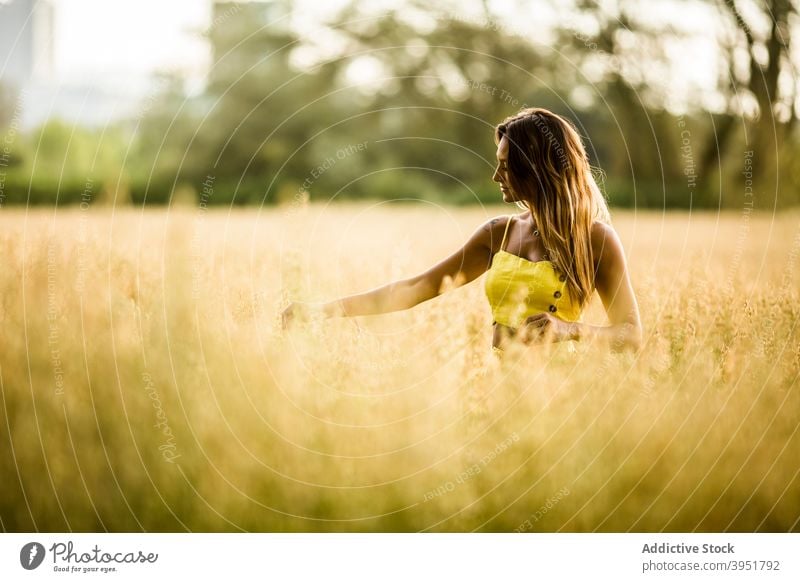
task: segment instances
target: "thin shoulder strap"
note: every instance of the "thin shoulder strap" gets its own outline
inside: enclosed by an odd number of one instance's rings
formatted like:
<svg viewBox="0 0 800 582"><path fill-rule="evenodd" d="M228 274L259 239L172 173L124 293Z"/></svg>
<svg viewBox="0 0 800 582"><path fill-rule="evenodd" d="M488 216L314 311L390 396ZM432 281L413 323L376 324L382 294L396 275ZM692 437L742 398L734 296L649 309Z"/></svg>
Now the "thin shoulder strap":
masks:
<svg viewBox="0 0 800 582"><path fill-rule="evenodd" d="M507 231L510 224L513 218L513 216L509 215L509 218L506 225L502 241L501 242L500 250L504 250L505 243Z"/></svg>

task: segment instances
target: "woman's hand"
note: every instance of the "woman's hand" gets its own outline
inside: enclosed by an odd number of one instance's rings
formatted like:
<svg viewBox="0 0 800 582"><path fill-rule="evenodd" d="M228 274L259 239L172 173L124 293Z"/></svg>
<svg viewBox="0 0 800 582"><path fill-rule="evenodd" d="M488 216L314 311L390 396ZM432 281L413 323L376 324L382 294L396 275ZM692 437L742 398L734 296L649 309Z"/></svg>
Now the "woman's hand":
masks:
<svg viewBox="0 0 800 582"><path fill-rule="evenodd" d="M298 311L298 307L296 303L292 302L282 311L281 316L281 323L283 331L288 329L288 328L294 320Z"/></svg>
<svg viewBox="0 0 800 582"><path fill-rule="evenodd" d="M281 313L281 321L283 330L285 330L297 320L306 321L312 317L318 315L323 315L324 311L321 304L295 302L291 302Z"/></svg>
<svg viewBox="0 0 800 582"><path fill-rule="evenodd" d="M574 338L574 328L572 324L555 317L548 313L544 312L528 317L520 328L519 334L523 342L527 344L533 342L557 342L570 340Z"/></svg>

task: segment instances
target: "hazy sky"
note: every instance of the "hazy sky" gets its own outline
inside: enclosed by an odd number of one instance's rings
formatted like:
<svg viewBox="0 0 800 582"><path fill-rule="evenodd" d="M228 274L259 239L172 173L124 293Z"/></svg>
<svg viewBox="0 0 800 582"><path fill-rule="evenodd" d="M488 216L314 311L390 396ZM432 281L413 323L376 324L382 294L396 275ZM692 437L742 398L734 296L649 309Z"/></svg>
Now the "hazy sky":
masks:
<svg viewBox="0 0 800 582"><path fill-rule="evenodd" d="M52 0L56 13L54 48L56 79L62 82L96 83L105 85L117 83L138 83L145 75L158 69L178 69L201 78L209 64L210 56L209 47L197 34L211 23L211 0ZM345 0L328 0L321 5L313 0L298 0L294 2L296 13L310 16L299 20L312 24L315 18L322 17L343 4Z"/></svg>
<svg viewBox="0 0 800 582"><path fill-rule="evenodd" d="M202 71L208 61L208 49L195 34L210 22L210 7L208 2L201 0L55 0L56 13L55 48L55 67L58 80L102 81L101 75L119 76L145 74L157 68L177 67L189 71Z"/></svg>

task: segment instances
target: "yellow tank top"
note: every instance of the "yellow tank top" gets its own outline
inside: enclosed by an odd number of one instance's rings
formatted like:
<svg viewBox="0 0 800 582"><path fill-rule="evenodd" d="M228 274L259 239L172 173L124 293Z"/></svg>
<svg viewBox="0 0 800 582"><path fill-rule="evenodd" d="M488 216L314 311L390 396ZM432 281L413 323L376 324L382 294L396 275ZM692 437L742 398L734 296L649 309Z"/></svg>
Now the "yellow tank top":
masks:
<svg viewBox="0 0 800 582"><path fill-rule="evenodd" d="M566 277L558 273L553 263L547 260L533 262L508 252L504 250L507 231L513 216L510 216L506 225L500 249L493 257L485 281L485 291L492 310L494 321L512 328L518 328L528 316L543 312L548 312L564 321L579 321L582 310L567 289Z"/></svg>

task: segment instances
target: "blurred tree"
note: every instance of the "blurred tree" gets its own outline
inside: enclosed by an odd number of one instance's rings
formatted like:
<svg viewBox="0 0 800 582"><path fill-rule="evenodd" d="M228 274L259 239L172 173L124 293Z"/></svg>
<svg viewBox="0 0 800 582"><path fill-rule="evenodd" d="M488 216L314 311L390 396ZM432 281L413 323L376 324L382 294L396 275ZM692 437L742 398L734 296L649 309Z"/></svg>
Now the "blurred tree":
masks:
<svg viewBox="0 0 800 582"><path fill-rule="evenodd" d="M585 33L568 24L562 31L562 43L572 46L576 59L581 62L605 101L615 114L623 144L607 138L601 141L612 175L628 174L629 182L653 188L661 181L664 206L695 204L708 207L724 205L742 208L744 150L753 150L755 181L761 191L772 195L761 204L800 202L796 188L776 188L781 181L792 183L800 169L790 152L798 138L794 129L797 112L797 71L789 51L790 22L797 9L791 0L770 0L765 3L747 3L746 20L736 0L686 3L686 7L701 16L701 6L710 5L717 11L718 20L707 20L708 34L718 34L720 68L716 91L724 105L719 113L706 112L702 98L688 104L691 110L683 119L669 113L673 85L682 81L667 71L669 59L667 45L686 33L651 17L640 0L615 0L602 3L578 1L572 22L580 22L580 16L586 16L592 30Z"/></svg>
<svg viewBox="0 0 800 582"><path fill-rule="evenodd" d="M553 30L533 19L520 19L521 25L494 17L487 2L433 6L422 0L409 0L400 6L377 9L363 1L352 0L315 31L290 27L292 5L286 0L267 2L215 2L213 23L206 35L212 47L213 67L205 94L186 99L177 78L142 116L133 157L134 190L148 189L148 200L166 200L181 183L200 191L208 176L214 176L213 196L207 203L242 203L311 198L419 198L449 202L498 201L497 190L490 180L494 162L493 126L525 105L545 106L571 118L587 139L593 162L607 170L611 202L654 207L741 205L741 159L718 164L719 155L744 139L738 132L737 115L767 132L767 122L737 109L737 87L746 82L757 109L768 103L778 111L795 97L785 86L790 65L770 65L785 61L788 36L781 36L794 11L788 0L771 0L779 14L771 31L756 33L742 24L733 1L719 7L728 18L727 43L720 45L731 61L718 89L728 105L712 116L700 98L689 98L680 117L674 103L676 78L671 50L690 34L654 17L641 0L574 1ZM797 143L790 131L796 115L781 116L787 143ZM710 168L716 164L727 168L719 190ZM749 56L750 73L740 70L742 47ZM764 87L753 83L753 71L763 71ZM761 150L767 141L748 137ZM705 0L692 0L691 6L708 6ZM520 14L530 12L519 2Z"/></svg>
<svg viewBox="0 0 800 582"><path fill-rule="evenodd" d="M709 185L720 170L720 162L725 159L732 142L739 120L744 120L743 133L739 141L745 150L753 151L752 164L753 182L768 204L800 201L797 189L792 187L789 164L795 160L794 147L798 109L798 93L797 62L790 49L791 21L797 14L797 4L789 0L768 0L743 6L735 0L713 3L718 9L723 28L720 40L721 54L725 66L719 80L719 90L725 96L727 112L719 117L713 142L709 141L700 163ZM741 174L744 155L740 150L728 158L730 168L735 168L734 174ZM788 179L789 183L781 186L781 178Z"/></svg>
<svg viewBox="0 0 800 582"><path fill-rule="evenodd" d="M649 207L684 207L712 205L713 201L696 185L696 147L707 138L707 129L694 115L679 119L671 113L674 80L667 43L683 42L688 36L687 31L677 30L668 22L652 17L639 0L613 0L602 4L581 0L569 13L573 16L560 23L558 44L571 62L577 63L577 73L571 80L571 93L585 96L580 107L595 113L588 116L587 135L592 137L591 148L597 162L609 175L610 198L616 203ZM689 144L683 143L682 136L692 135Z"/></svg>
<svg viewBox="0 0 800 582"><path fill-rule="evenodd" d="M520 34L509 34L483 3L483 13L467 19L457 4L452 10L438 9L421 0L412 0L401 7L370 16L363 3L353 1L336 17L337 31L347 38L348 71L368 71L370 76L355 78L353 91L361 94L366 110L371 111L358 123L379 129L383 144L380 149L380 166L404 168L402 176L414 185L410 194L453 202L498 201L498 194L490 179L494 165L493 126L525 105L544 104L564 110L553 82L552 68L541 50ZM420 188L420 177L430 184L430 188ZM397 180L397 192L403 193L401 181Z"/></svg>
<svg viewBox="0 0 800 582"><path fill-rule="evenodd" d="M9 171L13 171L24 163L24 154L19 143L23 138L20 138L21 130L17 121L15 124L14 118L18 111L17 104L19 92L12 84L0 83L0 131L3 135L0 139L0 170L3 174L2 198L6 199L7 195L5 181L5 174Z"/></svg>
<svg viewBox="0 0 800 582"><path fill-rule="evenodd" d="M172 83L170 94L159 97L158 104L142 118L138 151L139 163L152 167L155 183L169 182L170 192L180 182L192 183L199 191L209 175L214 177L214 196L208 203L251 203L272 202L281 186L290 181L296 190L315 162L310 160L308 142L314 133L329 125L343 113L341 105L331 107L328 97L336 70L335 64L312 71L300 71L290 65L291 54L300 44L297 34L289 28L290 3L278 0L271 2L234 3L215 3L214 23L205 34L212 46L213 64L204 95L183 100L176 81Z"/></svg>
<svg viewBox="0 0 800 582"><path fill-rule="evenodd" d="M15 149L19 151L20 162L14 169L12 181L16 185L24 185L24 190L11 193L15 202L25 202L31 190L31 202L62 203L80 202L82 193L88 188L89 193L96 194L95 189L86 184L102 185L109 182L119 175L124 155L127 134L122 126L110 127L100 134L89 128L67 123L57 118L51 118L42 125L27 133L18 137L19 141Z"/></svg>
<svg viewBox="0 0 800 582"><path fill-rule="evenodd" d="M14 114L15 106L18 96L17 90L9 84L0 82L0 130L3 130L9 126L12 120Z"/></svg>

